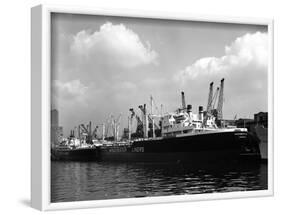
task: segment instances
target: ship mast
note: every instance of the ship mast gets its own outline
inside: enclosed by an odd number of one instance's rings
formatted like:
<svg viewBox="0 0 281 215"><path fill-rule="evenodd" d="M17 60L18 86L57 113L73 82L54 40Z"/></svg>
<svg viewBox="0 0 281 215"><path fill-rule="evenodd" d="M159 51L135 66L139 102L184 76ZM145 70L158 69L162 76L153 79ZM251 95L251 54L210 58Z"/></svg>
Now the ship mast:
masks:
<svg viewBox="0 0 281 215"><path fill-rule="evenodd" d="M143 107L144 121L144 138L148 138L148 117L146 104L144 104Z"/></svg>
<svg viewBox="0 0 281 215"><path fill-rule="evenodd" d="M132 119L130 115L128 118L128 139L130 142L131 138L131 131L132 127L131 129L132 125Z"/></svg>
<svg viewBox="0 0 281 215"><path fill-rule="evenodd" d="M150 99L151 111L150 115L151 113L152 125L152 137L155 138L155 128L154 124L153 109L153 98L151 94Z"/></svg>

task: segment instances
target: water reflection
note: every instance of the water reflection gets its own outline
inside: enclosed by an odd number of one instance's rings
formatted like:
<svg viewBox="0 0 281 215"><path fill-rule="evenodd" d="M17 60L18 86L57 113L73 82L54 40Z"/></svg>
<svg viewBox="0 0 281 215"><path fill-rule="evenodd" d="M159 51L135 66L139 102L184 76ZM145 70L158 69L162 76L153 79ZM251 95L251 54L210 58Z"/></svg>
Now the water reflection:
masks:
<svg viewBox="0 0 281 215"><path fill-rule="evenodd" d="M56 202L88 200L110 199L123 198L170 195L193 194L203 193L222 192L257 190L267 189L267 164L249 164L221 165L223 164L208 165L208 167L188 166L179 164L175 165L159 164L141 164L119 163L76 162L52 162L51 167L51 201Z"/></svg>

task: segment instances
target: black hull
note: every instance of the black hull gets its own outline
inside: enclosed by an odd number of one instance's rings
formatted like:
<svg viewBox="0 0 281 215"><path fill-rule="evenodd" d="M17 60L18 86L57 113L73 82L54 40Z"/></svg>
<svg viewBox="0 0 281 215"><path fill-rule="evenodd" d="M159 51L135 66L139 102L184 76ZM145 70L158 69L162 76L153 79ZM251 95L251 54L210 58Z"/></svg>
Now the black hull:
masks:
<svg viewBox="0 0 281 215"><path fill-rule="evenodd" d="M220 151L216 151L186 152L164 153L158 153L160 154L152 153L148 153L138 154L129 152L125 153L114 153L102 152L100 161L125 162L139 162L162 163L187 163L194 164L198 165L199 163L214 162L223 160L226 161L234 161L239 159L239 153L233 153L233 151L222 150Z"/></svg>
<svg viewBox="0 0 281 215"><path fill-rule="evenodd" d="M51 159L59 161L59 160L64 161L93 161L97 160L97 150L94 148L81 148L79 149L55 149L51 150Z"/></svg>
<svg viewBox="0 0 281 215"><path fill-rule="evenodd" d="M140 162L153 162L157 163L161 162L176 163L188 163L192 165L203 163L235 161L245 160L246 159L255 161L260 159L259 147L257 142L253 141L249 133L245 132L231 132L212 133L208 133L179 137L167 138L151 139L135 141L130 144L117 144L102 146L91 148L59 150L52 150L52 160L88 161Z"/></svg>
<svg viewBox="0 0 281 215"><path fill-rule="evenodd" d="M189 136L149 140L135 141L129 146L107 146L99 148L98 159L101 161L117 161L128 162L132 161L137 162L158 162L181 163L195 164L222 161L239 161L245 158L253 160L260 160L260 155L258 145L252 141L247 132L225 132L221 133L208 133ZM248 156L240 156L245 155L244 151L247 147Z"/></svg>

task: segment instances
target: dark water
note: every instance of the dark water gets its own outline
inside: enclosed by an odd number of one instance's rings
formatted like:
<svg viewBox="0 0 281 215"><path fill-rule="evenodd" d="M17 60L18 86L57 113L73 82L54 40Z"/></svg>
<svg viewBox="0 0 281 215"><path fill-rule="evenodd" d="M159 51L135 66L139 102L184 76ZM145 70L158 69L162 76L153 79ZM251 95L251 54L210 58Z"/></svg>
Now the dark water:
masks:
<svg viewBox="0 0 281 215"><path fill-rule="evenodd" d="M267 164L250 164L244 163L232 165L214 165L206 167L189 167L179 164L175 165L159 164L139 164L117 163L79 162L56 162L52 161L51 166L51 202L60 202L90 200L111 199L137 197L158 196L222 192L258 190L267 189Z"/></svg>

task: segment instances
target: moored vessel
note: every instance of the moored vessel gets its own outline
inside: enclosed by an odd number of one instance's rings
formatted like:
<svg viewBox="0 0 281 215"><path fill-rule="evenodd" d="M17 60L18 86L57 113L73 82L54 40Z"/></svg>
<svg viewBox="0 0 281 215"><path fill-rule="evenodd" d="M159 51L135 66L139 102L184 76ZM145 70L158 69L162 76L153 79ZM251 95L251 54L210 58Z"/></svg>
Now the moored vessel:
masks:
<svg viewBox="0 0 281 215"><path fill-rule="evenodd" d="M207 108L204 112L203 106L199 106L198 113L194 113L190 104L186 105L185 102L184 92L181 93L182 103L181 107L174 111L159 115L153 114L152 109L149 114L145 103L139 106L142 116L138 117L132 107L130 109L131 115L128 119L128 128L127 137L123 138L122 141L118 138L118 127L115 119L113 122L113 137L107 142L104 137L104 127L103 125L102 138L98 140L94 134L97 129L92 132L90 122L88 126L81 125L82 131L87 134L84 141L88 141L84 149L81 144L75 144L74 138L70 139L71 144L65 144L70 148L54 148L52 154L55 159L62 160L85 160L108 161L145 162L168 162L197 164L201 163L234 161L238 161L246 159L255 161L260 159L260 152L258 143L247 130L247 128L228 127L224 125L222 115L223 97L224 79L221 79L221 85L213 96L213 81L210 86ZM133 117L137 119L138 125L135 133L132 133L132 123ZM218 96L217 107L214 109L217 95ZM71 137L74 137L73 131ZM80 137L80 132L77 133Z"/></svg>
<svg viewBox="0 0 281 215"><path fill-rule="evenodd" d="M102 145L97 147L98 153L98 159L102 161L125 161L148 162L181 162L194 164L221 161L238 161L247 157L256 160L261 159L257 142L253 141L252 140L246 128L218 128L215 123L215 118L211 116L205 122L203 116L201 119L199 113L199 117L191 112L185 112L169 114L163 117L162 124L162 137L140 138L123 143L115 142L109 145ZM200 113L202 110L201 106L199 111Z"/></svg>
<svg viewBox="0 0 281 215"><path fill-rule="evenodd" d="M97 160L97 152L96 147L92 144L88 144L85 142L80 142L80 140L78 140L72 137L68 138L70 139L65 140L61 143L58 145L51 148L51 158L52 160L61 161L93 161Z"/></svg>

